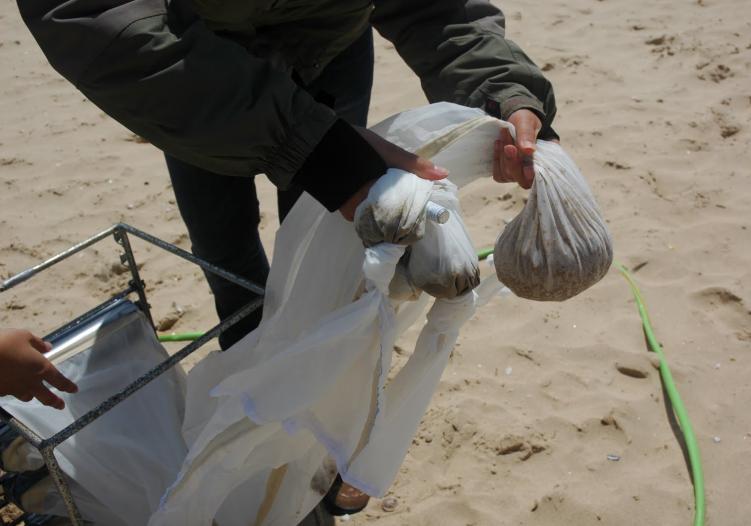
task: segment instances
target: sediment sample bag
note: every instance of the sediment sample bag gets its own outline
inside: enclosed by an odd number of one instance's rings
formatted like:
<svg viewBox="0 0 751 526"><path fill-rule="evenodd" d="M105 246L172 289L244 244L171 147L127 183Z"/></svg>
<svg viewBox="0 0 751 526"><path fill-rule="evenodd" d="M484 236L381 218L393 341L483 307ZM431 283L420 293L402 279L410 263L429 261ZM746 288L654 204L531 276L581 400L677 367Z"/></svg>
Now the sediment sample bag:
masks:
<svg viewBox="0 0 751 526"><path fill-rule="evenodd" d="M493 144L502 126L510 126L477 110L441 103L401 113L373 127L374 132L449 169L453 184L412 181L410 193L394 207L421 207L430 200L449 208L452 220L444 224L426 223L423 238L410 246L382 243L365 248L353 225L304 194L278 230L260 327L224 353L210 355L190 372L183 435L190 449L180 473L150 521L150 526L217 525L287 526L297 524L325 494L338 470L345 481L374 496L383 495L392 483L436 387L464 322L503 287L493 274L479 284L475 249L461 220L456 188L492 173ZM424 325L407 362L399 371L390 371L395 339L419 319ZM395 184L410 183L401 173L388 171ZM381 235L377 214L372 214L369 230ZM367 198L378 201L380 189Z"/></svg>
<svg viewBox="0 0 751 526"><path fill-rule="evenodd" d="M528 299L546 301L564 301L589 288L606 274L611 264L613 255L610 235L589 187L576 166L560 145L553 142L538 141L534 164L535 178L528 200L523 209L505 228L495 244L494 261L498 278L518 296Z"/></svg>

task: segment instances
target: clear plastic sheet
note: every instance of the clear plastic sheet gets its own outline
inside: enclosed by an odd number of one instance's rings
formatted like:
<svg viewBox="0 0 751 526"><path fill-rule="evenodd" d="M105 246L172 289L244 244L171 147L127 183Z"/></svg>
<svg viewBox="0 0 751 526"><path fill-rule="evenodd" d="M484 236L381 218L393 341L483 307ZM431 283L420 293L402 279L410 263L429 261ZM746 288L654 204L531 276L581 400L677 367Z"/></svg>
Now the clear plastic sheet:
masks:
<svg viewBox="0 0 751 526"><path fill-rule="evenodd" d="M84 518L98 525L117 526L143 526L159 503L159 498L178 472L186 453L186 447L180 431L183 417L184 376L180 368L173 368L59 445L55 451L60 467L72 480L72 493ZM56 393L66 401L65 410L58 411L34 401L27 403L8 397L1 399L1 406L43 437L50 437L168 357L143 314L132 304L126 303L92 326L77 328L68 340L55 344L79 347L78 352L56 367L80 387L77 394ZM66 509L52 484L47 484L30 499L38 508L32 511L50 514L67 515ZM30 468L39 465L37 453L26 448L29 458L14 460L20 468L25 462Z"/></svg>

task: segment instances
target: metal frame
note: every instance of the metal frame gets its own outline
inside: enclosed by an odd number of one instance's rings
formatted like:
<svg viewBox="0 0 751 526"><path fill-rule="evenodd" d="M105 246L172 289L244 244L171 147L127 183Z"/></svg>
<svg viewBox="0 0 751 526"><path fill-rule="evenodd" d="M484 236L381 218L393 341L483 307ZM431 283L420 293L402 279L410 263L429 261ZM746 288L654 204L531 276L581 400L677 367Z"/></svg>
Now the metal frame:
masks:
<svg viewBox="0 0 751 526"><path fill-rule="evenodd" d="M49 334L45 339L54 339L57 335L89 320L114 302L133 294L139 296L136 304L144 313L153 327L150 309L146 296L144 284L140 277L128 236L130 234L199 266L206 271L220 276L258 295L258 297L241 308L196 340L190 343L152 369L51 437L43 438L0 407L0 418L14 429L39 451L66 506L72 525L83 526L84 522L70 491L66 478L55 457L54 450L61 443L119 404L188 356L213 338L223 333L230 327L262 305L264 292L263 288L243 278L205 261L182 249L124 223L119 223L55 256L0 283L0 294L24 282L44 270L64 260L86 248L110 236L122 247L121 262L130 270L131 278L128 287L98 306Z"/></svg>

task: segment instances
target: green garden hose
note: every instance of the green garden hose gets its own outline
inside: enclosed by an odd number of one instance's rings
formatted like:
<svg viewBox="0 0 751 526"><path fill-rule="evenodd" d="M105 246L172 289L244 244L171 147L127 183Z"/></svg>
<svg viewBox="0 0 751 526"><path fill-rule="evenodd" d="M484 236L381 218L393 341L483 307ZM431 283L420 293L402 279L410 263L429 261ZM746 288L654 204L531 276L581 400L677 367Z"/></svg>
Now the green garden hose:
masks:
<svg viewBox="0 0 751 526"><path fill-rule="evenodd" d="M485 248L478 251L477 255L479 260L483 260L485 259L494 252L494 248L492 247L488 247L490 248Z"/></svg>
<svg viewBox="0 0 751 526"><path fill-rule="evenodd" d="M705 519L705 501L703 473L698 445L691 423L676 386L661 347L654 334L642 296L635 282L624 266L619 263L614 264L628 282L636 302L642 322L644 332L651 350L656 353L659 358L661 379L669 398L683 434L688 454L694 489L695 507L694 526L703 526Z"/></svg>
<svg viewBox="0 0 751 526"><path fill-rule="evenodd" d="M162 334L158 335L158 340L161 342L174 342L189 341L193 341L198 339L205 334L201 332L187 332L185 333L180 333Z"/></svg>
<svg viewBox="0 0 751 526"><path fill-rule="evenodd" d="M660 376L682 432L686 446L694 488L695 507L694 526L703 526L705 522L705 503L704 480L698 443L685 407L676 386L662 349L654 334L643 298L635 282L625 267L619 263L615 263L615 267L619 270L628 283L635 299L642 322L644 332L651 350L658 356ZM479 250L477 254L480 260L486 259L493 251L493 247Z"/></svg>

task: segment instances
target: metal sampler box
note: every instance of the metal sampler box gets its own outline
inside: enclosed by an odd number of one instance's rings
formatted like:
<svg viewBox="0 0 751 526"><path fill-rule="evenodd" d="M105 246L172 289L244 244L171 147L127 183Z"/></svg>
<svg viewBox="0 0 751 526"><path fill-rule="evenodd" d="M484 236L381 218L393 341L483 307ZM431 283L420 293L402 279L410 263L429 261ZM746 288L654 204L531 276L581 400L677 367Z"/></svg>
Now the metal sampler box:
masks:
<svg viewBox="0 0 751 526"><path fill-rule="evenodd" d="M201 259L182 249L126 224L119 223L55 256L4 281L0 286L0 293L4 292L77 253L103 240L112 236L121 249L120 260L130 273L129 285L89 311L79 316L47 335L44 339L53 343L53 350L46 356L56 364L72 358L80 347L75 344L75 336L82 336L101 326L101 320L111 320L138 312L138 316L145 318L151 330L155 330L144 286L129 239L131 235L153 245L255 293L257 297L232 315L152 368L127 382L123 387L62 429L57 430L50 436L43 437L4 409L0 409L0 420L21 437L39 453L44 464L36 473L37 481L41 477L50 476L64 504L71 524L77 526L85 524L71 491L71 484L55 456L55 449L62 443L72 437L158 378L212 339L216 337L243 318L262 306L264 290L259 286ZM45 517L27 513L13 520L11 524L47 524ZM0 506L15 499L6 490L0 500ZM4 443L0 435L0 444Z"/></svg>

